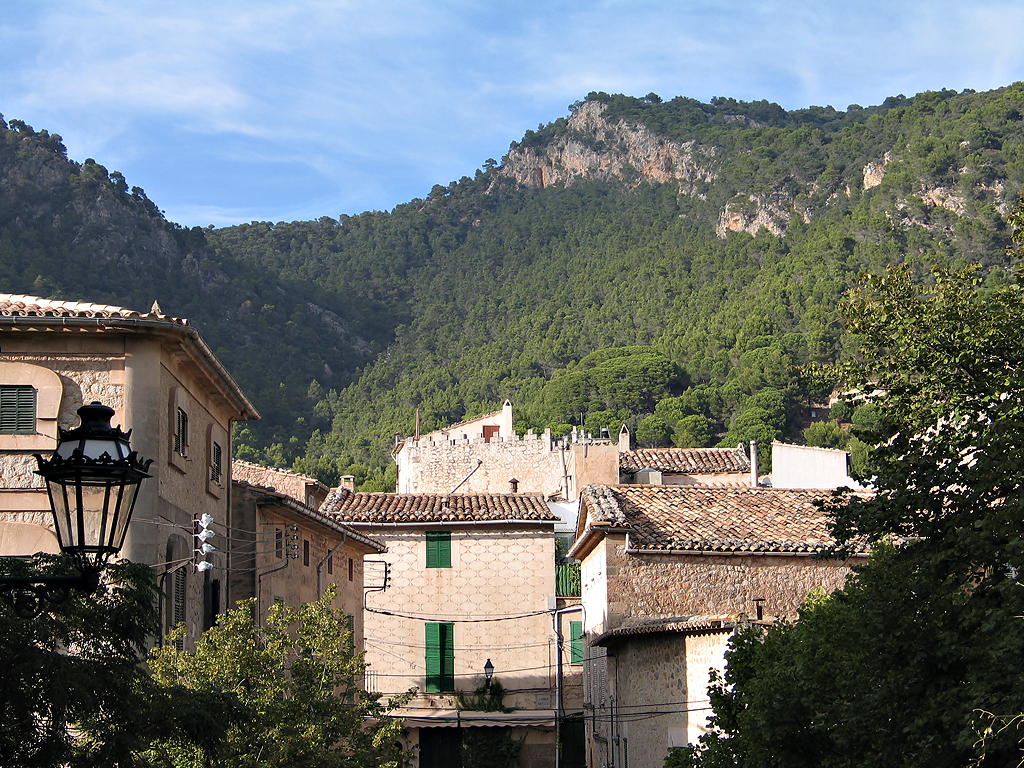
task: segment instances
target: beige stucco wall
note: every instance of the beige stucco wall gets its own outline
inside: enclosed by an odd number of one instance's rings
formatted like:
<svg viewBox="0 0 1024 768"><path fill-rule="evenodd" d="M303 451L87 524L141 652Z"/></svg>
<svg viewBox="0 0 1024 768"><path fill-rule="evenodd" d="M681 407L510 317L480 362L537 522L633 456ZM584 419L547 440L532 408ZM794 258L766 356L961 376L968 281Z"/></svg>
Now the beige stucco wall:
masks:
<svg viewBox="0 0 1024 768"><path fill-rule="evenodd" d="M422 693L410 704L411 709L450 708L454 703L450 694L425 694L425 621L454 621L454 663L456 688L469 693L484 682L483 667L489 657L495 668L494 676L509 692L505 705L528 709L552 709L554 695L555 641L547 601L554 593L554 546L551 526L496 527L492 526L448 527L452 534L452 568L426 568L425 529L359 528L387 544L388 552L379 558L390 563L392 582L387 592L369 592L365 616L366 658L371 670L371 686L382 693L396 693L416 686ZM516 617L498 621L464 622L459 619ZM407 616L383 615L372 610L386 611Z"/></svg>
<svg viewBox="0 0 1024 768"><path fill-rule="evenodd" d="M571 445L572 456L568 498L577 499L585 486L596 484L613 484L619 481L619 444L606 440L585 439Z"/></svg>
<svg viewBox="0 0 1024 768"><path fill-rule="evenodd" d="M695 633L686 637L686 662L687 698L689 713L687 730L684 734L671 729L665 734L667 746L683 746L687 743L696 743L707 730L708 720L712 714L708 690L711 680L711 671L715 670L720 673L725 673L725 656L731 632L719 631L717 632Z"/></svg>
<svg viewBox="0 0 1024 768"><path fill-rule="evenodd" d="M340 533L304 520L287 509L274 506L260 506L256 511L259 532L256 544L256 573L249 575L247 582L249 595L241 591L235 593L231 598L256 597L260 618L264 617L275 601L280 600L293 608L319 599L317 567L343 538ZM362 605L364 578L364 547L348 540L333 554L333 573L328 573L328 563L321 566L320 586L324 591L331 585L335 585L337 594L332 606L354 617L354 635L357 649L363 650L363 616ZM275 550L275 530L298 525L294 542L286 539L285 554L289 552L287 544L296 544L295 557L276 558ZM309 541L309 564L304 561L304 544ZM348 563L351 558L353 566L350 581ZM246 493L236 487L236 493Z"/></svg>

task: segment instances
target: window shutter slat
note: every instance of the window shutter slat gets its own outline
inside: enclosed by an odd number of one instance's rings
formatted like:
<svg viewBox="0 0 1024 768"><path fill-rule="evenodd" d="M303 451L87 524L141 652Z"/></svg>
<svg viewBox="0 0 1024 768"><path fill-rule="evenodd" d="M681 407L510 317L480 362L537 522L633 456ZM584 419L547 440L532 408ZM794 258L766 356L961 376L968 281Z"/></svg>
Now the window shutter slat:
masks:
<svg viewBox="0 0 1024 768"><path fill-rule="evenodd" d="M570 664L583 664L583 649L582 622L573 620L570 624Z"/></svg>
<svg viewBox="0 0 1024 768"><path fill-rule="evenodd" d="M426 691L436 693L441 691L440 680L441 667L440 640L440 624L428 622L425 626L426 632L426 658Z"/></svg>

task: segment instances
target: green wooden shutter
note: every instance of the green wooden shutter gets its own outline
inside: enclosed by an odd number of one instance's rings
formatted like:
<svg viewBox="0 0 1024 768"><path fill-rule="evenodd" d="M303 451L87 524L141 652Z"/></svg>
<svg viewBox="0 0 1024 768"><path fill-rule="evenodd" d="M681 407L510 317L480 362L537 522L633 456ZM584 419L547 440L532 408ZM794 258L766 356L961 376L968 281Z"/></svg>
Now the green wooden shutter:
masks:
<svg viewBox="0 0 1024 768"><path fill-rule="evenodd" d="M426 533L426 568L451 568L451 533L446 531L432 531Z"/></svg>
<svg viewBox="0 0 1024 768"><path fill-rule="evenodd" d="M427 622L425 626L425 641L426 683L425 688L427 693L440 693L454 690L454 672L453 623L439 623Z"/></svg>
<svg viewBox="0 0 1024 768"><path fill-rule="evenodd" d="M347 647L350 654L354 653L355 649L355 618L354 614L345 614L346 624L349 634Z"/></svg>
<svg viewBox="0 0 1024 768"><path fill-rule="evenodd" d="M583 642L582 621L572 621L570 624L570 664L582 664L584 659L583 654Z"/></svg>
<svg viewBox="0 0 1024 768"><path fill-rule="evenodd" d="M36 389L29 385L9 385L0 387L0 434L36 434Z"/></svg>
<svg viewBox="0 0 1024 768"><path fill-rule="evenodd" d="M441 691L440 682L440 624L427 622L425 626L426 630L426 691L436 693Z"/></svg>

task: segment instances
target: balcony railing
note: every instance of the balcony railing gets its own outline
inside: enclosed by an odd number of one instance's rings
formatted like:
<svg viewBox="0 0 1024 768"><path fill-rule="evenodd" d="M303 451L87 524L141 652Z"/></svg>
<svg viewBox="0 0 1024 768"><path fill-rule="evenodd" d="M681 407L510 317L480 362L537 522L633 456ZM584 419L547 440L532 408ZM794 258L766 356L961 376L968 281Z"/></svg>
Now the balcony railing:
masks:
<svg viewBox="0 0 1024 768"><path fill-rule="evenodd" d="M559 597L581 597L581 581L580 562L563 565L556 565L556 595Z"/></svg>

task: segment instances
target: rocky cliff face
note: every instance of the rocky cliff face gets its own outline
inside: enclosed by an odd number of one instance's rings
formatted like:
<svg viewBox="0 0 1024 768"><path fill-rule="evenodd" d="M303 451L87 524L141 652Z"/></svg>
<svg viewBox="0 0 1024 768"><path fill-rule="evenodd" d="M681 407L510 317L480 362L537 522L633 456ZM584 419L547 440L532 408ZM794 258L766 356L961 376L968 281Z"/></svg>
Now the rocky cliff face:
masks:
<svg viewBox="0 0 1024 768"><path fill-rule="evenodd" d="M726 150L692 140L678 143L659 135L644 126L605 118L605 103L589 100L576 109L568 120L567 129L542 146L520 146L510 151L498 175L530 188L542 188L558 184L569 185L584 179L619 182L629 188L648 182L677 184L679 194L709 200L711 186L721 183ZM716 226L717 236L725 238L729 232L745 231L753 235L762 229L782 237L794 215L806 222L840 196L850 197L881 187L891 168L899 165L901 147L894 147L863 167L862 182L850 181L834 189L821 190L815 181L787 176L784 184L771 189L739 190L719 208ZM936 225L913 213L914 207L941 208L960 216L967 215L964 191L922 181L910 196L895 201L889 217L902 226L919 225L931 229ZM1011 206L1000 181L977 187L977 192L1005 216Z"/></svg>
<svg viewBox="0 0 1024 768"><path fill-rule="evenodd" d="M542 188L555 184L570 185L581 179L621 182L629 188L648 182L678 184L679 194L707 199L704 190L718 179L721 149L693 141L675 142L658 135L641 125L632 125L623 120L612 122L603 117L605 105L599 102L586 102L573 112L568 121L568 130L544 147L520 147L510 152L499 174L527 187ZM792 196L783 192L769 195L739 195L721 209L716 230L721 238L731 231L746 231L755 235L762 227L781 237L793 210Z"/></svg>
<svg viewBox="0 0 1024 768"><path fill-rule="evenodd" d="M568 131L544 148L520 148L510 153L501 171L502 175L528 187L541 188L555 184L570 184L579 179L615 180L634 186L643 182L678 182L681 194L700 195L696 181L712 182L716 177L714 147L704 147L694 141L676 143L659 136L642 126L632 126L621 120L614 124L603 118L604 104L588 101L574 111L568 122Z"/></svg>

